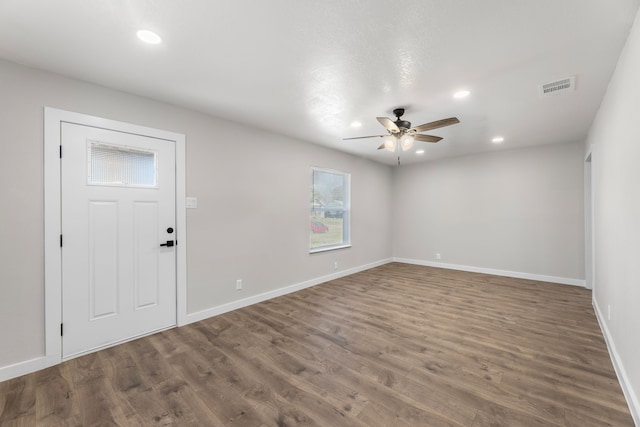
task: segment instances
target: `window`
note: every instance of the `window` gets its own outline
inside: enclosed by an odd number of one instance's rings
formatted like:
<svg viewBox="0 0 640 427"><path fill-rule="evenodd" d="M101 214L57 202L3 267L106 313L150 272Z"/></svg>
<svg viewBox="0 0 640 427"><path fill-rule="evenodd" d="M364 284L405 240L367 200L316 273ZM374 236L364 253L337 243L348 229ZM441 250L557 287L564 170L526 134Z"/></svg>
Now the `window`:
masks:
<svg viewBox="0 0 640 427"><path fill-rule="evenodd" d="M156 153L152 151L143 151L122 146L108 144L95 141L88 141L88 184L93 185L124 186L133 187L157 187L156 172L157 164Z"/></svg>
<svg viewBox="0 0 640 427"><path fill-rule="evenodd" d="M350 174L326 169L312 168L312 176L310 200L310 252L317 252L346 247L350 246L349 220L350 214Z"/></svg>

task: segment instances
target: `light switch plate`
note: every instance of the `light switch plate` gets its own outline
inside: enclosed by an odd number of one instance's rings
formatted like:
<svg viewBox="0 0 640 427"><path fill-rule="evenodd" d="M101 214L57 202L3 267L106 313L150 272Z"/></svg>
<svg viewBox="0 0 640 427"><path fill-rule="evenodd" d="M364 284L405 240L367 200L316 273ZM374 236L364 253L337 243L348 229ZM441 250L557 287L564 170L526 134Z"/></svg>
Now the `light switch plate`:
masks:
<svg viewBox="0 0 640 427"><path fill-rule="evenodd" d="M195 197L186 197L186 208L189 209L193 209L197 208L197 198Z"/></svg>

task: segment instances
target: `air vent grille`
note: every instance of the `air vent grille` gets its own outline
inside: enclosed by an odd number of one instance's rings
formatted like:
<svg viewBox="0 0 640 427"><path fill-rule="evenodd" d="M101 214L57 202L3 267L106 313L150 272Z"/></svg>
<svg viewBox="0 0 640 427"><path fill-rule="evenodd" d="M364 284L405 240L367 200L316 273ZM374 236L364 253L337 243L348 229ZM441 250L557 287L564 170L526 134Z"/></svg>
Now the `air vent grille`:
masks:
<svg viewBox="0 0 640 427"><path fill-rule="evenodd" d="M575 90L575 84L576 76L572 76L565 78L561 79L551 82L539 85L539 91L541 97L553 96L562 93Z"/></svg>

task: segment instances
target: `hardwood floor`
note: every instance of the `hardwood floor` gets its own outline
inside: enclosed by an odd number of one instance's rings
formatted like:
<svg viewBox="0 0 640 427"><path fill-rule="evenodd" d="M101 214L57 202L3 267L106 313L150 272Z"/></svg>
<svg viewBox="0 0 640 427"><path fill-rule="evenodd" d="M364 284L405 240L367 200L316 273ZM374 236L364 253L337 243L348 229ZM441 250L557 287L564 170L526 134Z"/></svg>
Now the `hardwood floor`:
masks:
<svg viewBox="0 0 640 427"><path fill-rule="evenodd" d="M292 294L65 362L49 369L0 383L0 426L144 426L149 425L210 426L588 426L634 426L593 311L590 291L570 286L393 263Z"/></svg>

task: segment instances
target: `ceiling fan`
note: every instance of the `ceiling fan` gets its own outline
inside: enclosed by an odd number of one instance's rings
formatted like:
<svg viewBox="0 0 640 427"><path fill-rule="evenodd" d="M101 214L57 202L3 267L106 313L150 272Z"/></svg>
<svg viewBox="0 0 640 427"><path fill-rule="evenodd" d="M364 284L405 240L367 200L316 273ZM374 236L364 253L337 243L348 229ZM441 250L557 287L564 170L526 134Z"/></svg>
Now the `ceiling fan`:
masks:
<svg viewBox="0 0 640 427"><path fill-rule="evenodd" d="M397 119L394 121L387 117L377 117L378 122L389 132L385 135L376 135L346 138L342 140L348 140L381 137L384 141L377 149L385 149L389 151L398 153L398 164L400 164L400 152L408 150L413 146L414 141L418 141L435 143L441 140L442 137L420 134L422 132L439 128L459 123L458 119L454 117L431 122L414 127L411 127L410 121L400 120L405 110L403 107L392 110Z"/></svg>

